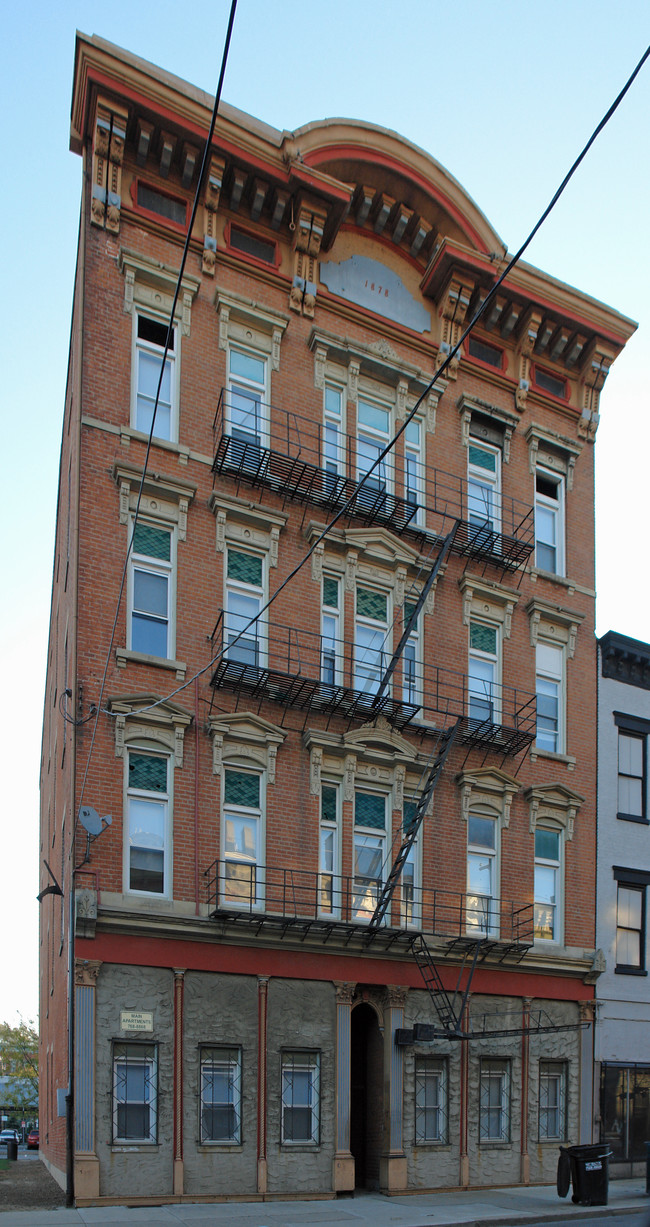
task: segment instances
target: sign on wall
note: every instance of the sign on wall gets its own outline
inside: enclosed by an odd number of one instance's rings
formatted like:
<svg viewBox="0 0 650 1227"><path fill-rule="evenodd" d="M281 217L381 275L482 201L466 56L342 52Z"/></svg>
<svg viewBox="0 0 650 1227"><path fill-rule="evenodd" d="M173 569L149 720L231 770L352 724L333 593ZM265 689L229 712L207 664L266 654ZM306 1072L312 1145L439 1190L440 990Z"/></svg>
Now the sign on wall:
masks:
<svg viewBox="0 0 650 1227"><path fill-rule="evenodd" d="M320 278L331 293L355 303L418 332L431 331L431 316L414 297L395 273L380 262L356 254L341 263L320 262Z"/></svg>
<svg viewBox="0 0 650 1227"><path fill-rule="evenodd" d="M144 1011L130 1010L130 1011L120 1011L120 1027L122 1031L130 1032L136 1031L153 1032L153 1012Z"/></svg>

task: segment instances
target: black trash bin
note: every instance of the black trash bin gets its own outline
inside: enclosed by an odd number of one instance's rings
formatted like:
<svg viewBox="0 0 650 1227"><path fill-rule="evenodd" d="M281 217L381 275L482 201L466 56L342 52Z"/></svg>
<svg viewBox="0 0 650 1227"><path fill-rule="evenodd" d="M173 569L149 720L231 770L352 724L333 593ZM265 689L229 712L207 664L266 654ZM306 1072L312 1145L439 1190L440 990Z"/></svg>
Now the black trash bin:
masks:
<svg viewBox="0 0 650 1227"><path fill-rule="evenodd" d="M596 1144L594 1145L574 1146L567 1148L571 1166L571 1175L573 1187L572 1201L577 1204L586 1205L608 1205L608 1159L612 1152L607 1144Z"/></svg>
<svg viewBox="0 0 650 1227"><path fill-rule="evenodd" d="M7 1158L9 1160L17 1161L18 1157L18 1144L16 1140L9 1139L6 1144Z"/></svg>

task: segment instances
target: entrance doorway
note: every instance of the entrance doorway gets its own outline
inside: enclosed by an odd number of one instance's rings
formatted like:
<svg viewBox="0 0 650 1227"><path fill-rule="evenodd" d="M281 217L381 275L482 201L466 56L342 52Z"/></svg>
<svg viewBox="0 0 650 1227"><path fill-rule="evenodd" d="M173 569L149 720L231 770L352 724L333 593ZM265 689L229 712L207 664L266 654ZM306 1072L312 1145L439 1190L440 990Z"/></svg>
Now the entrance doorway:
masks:
<svg viewBox="0 0 650 1227"><path fill-rule="evenodd" d="M380 1157L383 1150L384 1130L384 1104L383 1081L384 1044L375 1010L368 1003L361 1003L353 1009L351 1017L351 1097L350 1148L355 1160L355 1187L376 1190L380 1187Z"/></svg>

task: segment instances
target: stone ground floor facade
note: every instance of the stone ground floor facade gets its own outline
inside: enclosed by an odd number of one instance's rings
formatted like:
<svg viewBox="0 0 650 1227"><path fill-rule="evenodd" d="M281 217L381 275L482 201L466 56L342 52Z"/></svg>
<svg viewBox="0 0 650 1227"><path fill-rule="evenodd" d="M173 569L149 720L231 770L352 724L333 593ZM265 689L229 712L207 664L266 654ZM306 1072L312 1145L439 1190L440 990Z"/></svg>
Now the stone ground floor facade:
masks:
<svg viewBox="0 0 650 1227"><path fill-rule="evenodd" d="M592 1056L589 1029L576 1026L590 1014L585 985L565 983L557 997L558 977L528 976L520 969L502 974L508 994L485 991L501 973L477 971L464 1022L476 1032L487 1014L489 1027L511 1033L466 1041L456 1039L412 1040L415 1024L440 1024L412 959L379 959L219 946L206 947L190 967L197 944L124 938L80 943L103 958L77 958L75 1025L75 1198L80 1205L108 1199L154 1201L172 1197L200 1198L332 1195L362 1187L392 1192L554 1180L559 1143L589 1140ZM526 1026L540 1006L561 1030L527 1035ZM114 948L144 961L125 963L105 957Z"/></svg>

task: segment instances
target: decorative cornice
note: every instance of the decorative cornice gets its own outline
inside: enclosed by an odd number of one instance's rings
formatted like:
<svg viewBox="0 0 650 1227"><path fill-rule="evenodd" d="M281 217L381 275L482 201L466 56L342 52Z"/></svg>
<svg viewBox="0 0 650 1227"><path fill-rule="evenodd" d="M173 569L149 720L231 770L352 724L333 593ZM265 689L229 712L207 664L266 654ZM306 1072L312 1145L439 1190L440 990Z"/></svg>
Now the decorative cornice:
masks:
<svg viewBox="0 0 650 1227"><path fill-rule="evenodd" d="M585 615L579 612L559 607L534 596L525 607L530 623L530 646L536 646L540 639L545 641L550 640L567 646L569 658L574 658L577 634Z"/></svg>
<svg viewBox="0 0 650 1227"><path fill-rule="evenodd" d="M650 644L630 638L613 631L609 631L599 639L602 677L611 679L643 689L650 690Z"/></svg>

